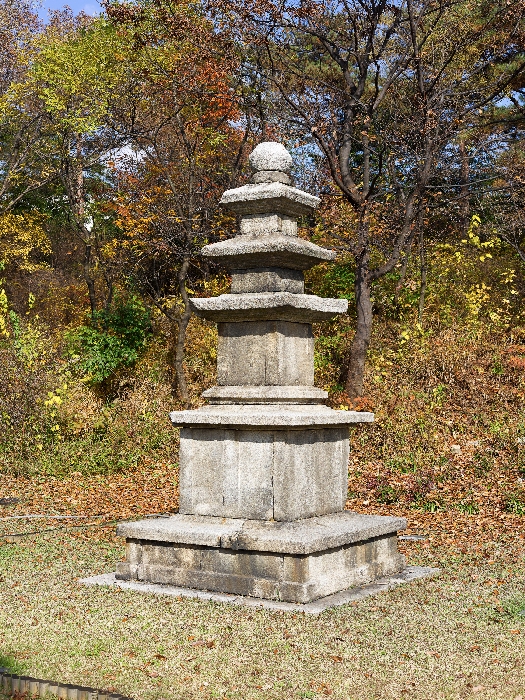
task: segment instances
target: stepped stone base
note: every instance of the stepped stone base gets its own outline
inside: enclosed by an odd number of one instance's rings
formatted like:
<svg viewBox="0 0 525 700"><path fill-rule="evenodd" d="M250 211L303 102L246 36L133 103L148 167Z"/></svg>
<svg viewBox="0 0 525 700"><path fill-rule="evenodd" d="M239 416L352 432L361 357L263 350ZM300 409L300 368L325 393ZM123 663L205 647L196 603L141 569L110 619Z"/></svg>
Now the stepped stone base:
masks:
<svg viewBox="0 0 525 700"><path fill-rule="evenodd" d="M361 515L345 512L292 522L278 522L181 515L118 525L117 534L127 538L127 559L117 566L117 579L163 584L303 604L402 570L405 566L404 558L397 552L397 531L406 528L406 522L400 518Z"/></svg>

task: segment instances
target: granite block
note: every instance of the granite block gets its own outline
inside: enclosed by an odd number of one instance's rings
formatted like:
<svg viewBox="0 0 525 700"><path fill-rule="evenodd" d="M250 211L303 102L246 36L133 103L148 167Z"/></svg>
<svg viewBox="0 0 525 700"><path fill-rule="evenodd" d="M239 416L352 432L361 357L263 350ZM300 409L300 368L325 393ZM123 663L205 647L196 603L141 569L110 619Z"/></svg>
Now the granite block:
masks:
<svg viewBox="0 0 525 700"><path fill-rule="evenodd" d="M274 386L227 385L229 386L216 386L204 391L202 395L211 405L228 404L241 404L245 405L256 404L291 405L302 404L320 404L326 401L329 393L313 386L282 385Z"/></svg>
<svg viewBox="0 0 525 700"><path fill-rule="evenodd" d="M131 539L179 544L198 545L228 549L303 555L337 548L350 544L394 534L407 528L405 518L359 514L349 511L337 513L290 522L265 521L177 514L166 518L150 518L143 520L120 523L117 527L117 535Z"/></svg>
<svg viewBox="0 0 525 700"><path fill-rule="evenodd" d="M214 547L152 541L145 538L146 533L135 527L135 532L141 535L128 550L127 560L117 566L117 579L132 580L180 586L261 598L304 603L332 594L340 590L371 581L379 577L401 571L404 567L404 559L397 551L395 531L385 534L306 554Z"/></svg>
<svg viewBox="0 0 525 700"><path fill-rule="evenodd" d="M304 294L304 273L300 270L267 267L263 268L242 270L232 270L231 294L244 293L275 292L288 292L298 294Z"/></svg>
<svg viewBox="0 0 525 700"><path fill-rule="evenodd" d="M219 385L227 386L246 385L262 386L271 385L300 385L313 386L314 378L314 342L311 324L283 321L248 321L235 323L220 323L218 327L217 366L217 381Z"/></svg>
<svg viewBox="0 0 525 700"><path fill-rule="evenodd" d="M240 224L240 235L253 236L251 237L280 235L289 236L297 236L297 221L295 218L278 214L269 213L267 214L255 214L242 217Z"/></svg>
<svg viewBox="0 0 525 700"><path fill-rule="evenodd" d="M180 513L231 518L289 521L340 511L344 508L347 489L348 441L348 426L338 426L314 430L270 430L203 428L185 428L181 430L179 463L180 467L179 479L180 487L179 507Z"/></svg>

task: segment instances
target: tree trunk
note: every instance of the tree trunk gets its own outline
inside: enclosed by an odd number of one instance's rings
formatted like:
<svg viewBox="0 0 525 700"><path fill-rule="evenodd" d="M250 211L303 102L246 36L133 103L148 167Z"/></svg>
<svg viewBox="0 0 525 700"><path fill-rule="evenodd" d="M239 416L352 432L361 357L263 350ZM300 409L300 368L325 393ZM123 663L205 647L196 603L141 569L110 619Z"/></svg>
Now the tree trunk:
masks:
<svg viewBox="0 0 525 700"><path fill-rule="evenodd" d="M423 215L421 211L419 218L419 245L420 267L420 273L421 277L420 282L420 289L418 313L418 322L421 327L422 324L425 299L427 282L427 260L424 233Z"/></svg>
<svg viewBox="0 0 525 700"><path fill-rule="evenodd" d="M89 300L90 304L91 316L94 316L97 306L96 299L95 282L91 274L91 266L92 248L90 244L85 244L85 249L83 269L84 277L88 290Z"/></svg>
<svg viewBox="0 0 525 700"><path fill-rule="evenodd" d="M356 268L355 293L356 297L356 331L351 345L348 371L345 389L348 397L352 400L363 395L364 389L364 373L367 351L370 342L373 318L371 296L371 282L368 267L368 253L363 253L357 261Z"/></svg>
<svg viewBox="0 0 525 700"><path fill-rule="evenodd" d="M401 291L403 287L405 282L408 264L410 257L414 235L414 230L411 234L405 250L405 254L401 266L401 270L399 279L395 289L394 302L394 306L398 314L399 296Z"/></svg>
<svg viewBox="0 0 525 700"><path fill-rule="evenodd" d="M460 218L461 234L466 237L470 223L469 179L469 160L465 142L463 137L459 140L460 164Z"/></svg>

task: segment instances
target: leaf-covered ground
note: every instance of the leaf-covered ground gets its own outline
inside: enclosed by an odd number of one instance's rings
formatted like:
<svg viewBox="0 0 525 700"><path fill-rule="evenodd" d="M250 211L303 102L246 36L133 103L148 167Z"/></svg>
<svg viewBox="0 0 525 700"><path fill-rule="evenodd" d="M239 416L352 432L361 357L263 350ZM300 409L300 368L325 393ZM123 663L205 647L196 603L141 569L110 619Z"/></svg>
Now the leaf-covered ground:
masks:
<svg viewBox="0 0 525 700"><path fill-rule="evenodd" d="M525 345L508 344L503 337L458 340L444 332L438 337L400 348L386 333L372 348L367 380L370 392L361 408L376 411L376 423L353 432L347 507L360 512L403 515L409 523L405 534L421 535L424 540L400 542L409 563L441 567L442 573L435 579L415 582L378 597L325 612L319 617L251 610L224 605L79 586L78 577L112 571L123 554L123 543L114 537L115 521L177 510L175 451L164 447L152 459L145 440L137 466L120 472L55 470L56 476L33 469L2 472L0 498L19 500L0 509L0 543L0 664L30 675L98 687L112 687L139 700L277 699L334 697L343 700L465 698L514 700L525 695L525 488L525 413L523 409ZM136 404L129 427L160 392L158 386L127 401ZM157 410L163 417L170 402L164 398ZM153 434L160 420L156 413L147 432ZM77 518L19 518L28 514ZM130 437L129 450L138 438Z"/></svg>
<svg viewBox="0 0 525 700"><path fill-rule="evenodd" d="M123 554L123 545L108 535L106 539L91 536L87 530L53 532L0 546L0 663L19 673L97 687L112 688L141 700L240 699L244 700L333 697L341 700L467 698L514 700L525 695L525 580L523 544L493 529L481 553L452 551L446 538L406 544L410 563L440 565L443 573L431 580L419 580L382 595L313 616L240 608L235 606L79 585L77 578L112 570Z"/></svg>

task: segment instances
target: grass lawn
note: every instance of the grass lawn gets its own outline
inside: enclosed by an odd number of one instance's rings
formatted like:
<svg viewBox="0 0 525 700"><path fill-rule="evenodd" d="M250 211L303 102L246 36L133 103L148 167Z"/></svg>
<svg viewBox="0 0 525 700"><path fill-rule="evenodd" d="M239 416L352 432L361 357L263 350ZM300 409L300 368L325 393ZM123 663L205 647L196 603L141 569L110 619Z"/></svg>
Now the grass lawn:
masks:
<svg viewBox="0 0 525 700"><path fill-rule="evenodd" d="M248 700L331 697L335 699L474 698L515 700L525 695L525 577L522 545L493 540L491 558L441 550L438 543L411 542L406 544L409 563L443 567L442 574L431 580L423 579L358 603L329 610L318 616L249 609L236 606L79 585L76 579L113 570L123 553L123 543L108 533L105 537L78 530L50 532L15 543L0 543L0 666L8 666L13 672L101 688L109 688L141 700L243 699Z"/></svg>

